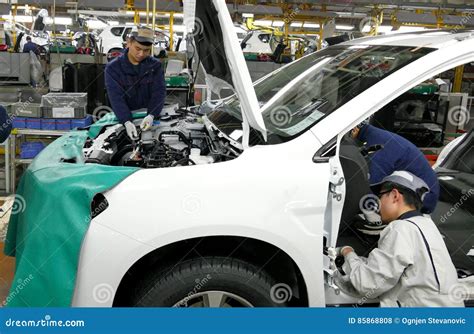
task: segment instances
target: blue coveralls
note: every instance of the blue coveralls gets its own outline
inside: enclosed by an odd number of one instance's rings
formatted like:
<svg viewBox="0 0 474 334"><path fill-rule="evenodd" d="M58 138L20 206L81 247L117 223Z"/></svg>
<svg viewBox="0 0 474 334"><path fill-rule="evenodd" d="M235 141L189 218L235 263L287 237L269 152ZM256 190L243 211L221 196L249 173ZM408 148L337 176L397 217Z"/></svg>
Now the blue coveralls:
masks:
<svg viewBox="0 0 474 334"><path fill-rule="evenodd" d="M23 53L29 53L31 51L38 55L40 52L39 48L37 44L31 41L30 41L26 43L25 43L23 47Z"/></svg>
<svg viewBox="0 0 474 334"><path fill-rule="evenodd" d="M166 86L161 62L153 57L149 57L143 60L140 64L138 73L134 66L128 59L128 48L123 54L107 64L105 71L105 82L112 108L120 123L124 123L132 120L132 116L131 111L147 107L148 113L156 117L161 113L166 97Z"/></svg>
<svg viewBox="0 0 474 334"><path fill-rule="evenodd" d="M11 119L8 115L6 109L2 106L0 104L0 143L3 143L9 136L11 132L12 128L12 124Z"/></svg>
<svg viewBox="0 0 474 334"><path fill-rule="evenodd" d="M379 144L384 147L373 154L370 161L370 184L378 183L385 177L396 171L403 170L407 171L421 178L430 188L430 192L424 197L422 212L427 213L433 212L436 206L439 197L440 187L435 173L422 153L416 146L406 139L398 135L388 131L380 129L371 125L364 125L361 129L358 137L361 141L366 142L368 147Z"/></svg>

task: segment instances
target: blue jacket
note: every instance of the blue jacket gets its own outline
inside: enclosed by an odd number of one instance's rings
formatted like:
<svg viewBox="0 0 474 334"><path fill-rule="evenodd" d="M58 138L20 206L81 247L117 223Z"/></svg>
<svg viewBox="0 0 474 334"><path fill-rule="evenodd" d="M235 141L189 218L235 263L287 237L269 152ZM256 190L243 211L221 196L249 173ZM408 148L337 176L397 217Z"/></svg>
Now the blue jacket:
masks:
<svg viewBox="0 0 474 334"><path fill-rule="evenodd" d="M380 129L371 125L366 125L361 128L358 138L369 146L380 144L384 146L382 149L376 152L371 156L370 165L370 182L371 184L380 182L383 178L398 170L405 170L423 179L430 188L430 192L425 197L422 210L424 212L431 213L435 209L439 196L440 189L436 174L422 153L416 146L406 139L398 135L388 131Z"/></svg>
<svg viewBox="0 0 474 334"><path fill-rule="evenodd" d="M11 119L8 115L6 109L2 106L0 104L0 143L3 143L9 136L12 129L12 121Z"/></svg>
<svg viewBox="0 0 474 334"><path fill-rule="evenodd" d="M128 49L123 54L107 64L105 71L105 82L109 98L114 112L119 120L122 124L133 119L131 111L143 108L147 108L148 112L156 117L161 113L166 97L166 86L161 62L152 57L145 58L140 64L140 71L138 74L128 59Z"/></svg>
<svg viewBox="0 0 474 334"><path fill-rule="evenodd" d="M39 48L37 44L31 41L25 43L23 47L23 52L26 53L30 53L28 52L32 51L36 54L39 54L40 52Z"/></svg>

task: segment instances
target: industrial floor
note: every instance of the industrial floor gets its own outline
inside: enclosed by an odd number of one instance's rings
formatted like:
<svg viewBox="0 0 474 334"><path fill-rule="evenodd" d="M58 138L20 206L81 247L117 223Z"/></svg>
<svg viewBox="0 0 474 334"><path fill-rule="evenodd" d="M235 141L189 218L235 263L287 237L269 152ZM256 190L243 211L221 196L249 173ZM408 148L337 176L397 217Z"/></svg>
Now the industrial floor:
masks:
<svg viewBox="0 0 474 334"><path fill-rule="evenodd" d="M13 278L14 274L15 262L15 258L6 256L3 254L4 244L3 242L0 242L0 307L3 306L3 302L6 300Z"/></svg>
<svg viewBox="0 0 474 334"><path fill-rule="evenodd" d="M3 255L4 245L3 238L5 237L6 231L5 227L2 225L0 228L0 307L2 307L8 295L9 290L14 276L15 264L15 258ZM4 197L0 201L0 206L4 205ZM2 219L1 223L3 224L4 222Z"/></svg>

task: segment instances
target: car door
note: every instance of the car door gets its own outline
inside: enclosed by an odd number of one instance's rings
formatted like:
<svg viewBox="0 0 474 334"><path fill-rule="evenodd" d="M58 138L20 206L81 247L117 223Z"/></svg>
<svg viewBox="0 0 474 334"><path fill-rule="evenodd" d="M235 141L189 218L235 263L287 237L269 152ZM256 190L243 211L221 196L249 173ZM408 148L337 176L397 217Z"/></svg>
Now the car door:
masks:
<svg viewBox="0 0 474 334"><path fill-rule="evenodd" d="M346 180L340 164L340 148L342 137L361 121L379 110L388 103L410 89L435 75L473 60L472 46L460 39L456 47L433 50L419 59L400 68L380 80L370 84L367 89L361 89L340 107L314 126L311 130L323 145L333 145L333 157L329 158L331 170L328 201L325 216L325 227L324 232L327 240L326 251L336 246L343 204L346 199L354 201L359 201L351 197L352 194L345 193L346 185ZM331 276L334 272L334 256L328 251L325 255L325 270L327 287L332 287L332 297L327 298L327 303L353 303L358 300L343 294L334 294L339 292L338 287L334 286Z"/></svg>
<svg viewBox="0 0 474 334"><path fill-rule="evenodd" d="M435 210L431 215L433 220L442 234L452 260L460 275L467 276L474 274L474 241L474 134L474 130L463 136L462 140L453 147L444 160L436 169L440 186L440 197Z"/></svg>

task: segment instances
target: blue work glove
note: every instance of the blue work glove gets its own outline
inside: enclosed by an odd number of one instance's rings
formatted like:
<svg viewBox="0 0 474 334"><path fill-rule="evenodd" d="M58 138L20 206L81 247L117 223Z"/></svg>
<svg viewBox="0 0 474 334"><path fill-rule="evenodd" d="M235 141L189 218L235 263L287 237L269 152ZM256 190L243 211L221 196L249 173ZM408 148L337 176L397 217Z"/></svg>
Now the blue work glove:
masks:
<svg viewBox="0 0 474 334"><path fill-rule="evenodd" d="M127 134L131 140L136 140L138 139L138 135L136 127L131 121L127 121L124 125L124 126L126 130Z"/></svg>
<svg viewBox="0 0 474 334"><path fill-rule="evenodd" d="M150 130L153 124L154 116L152 115L147 115L143 120L140 126L140 127L142 131L146 131Z"/></svg>

